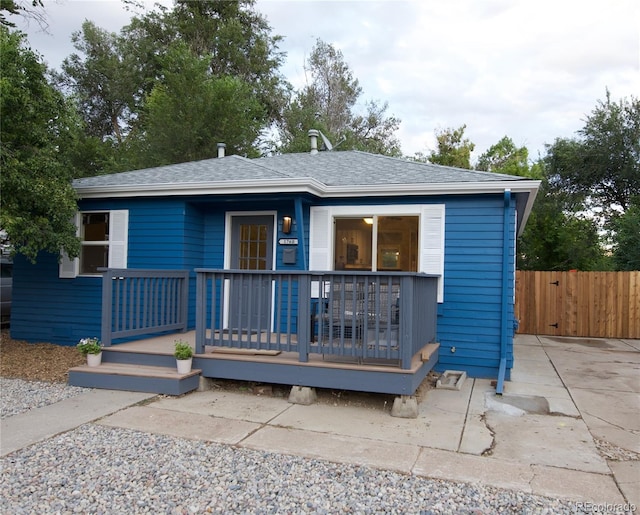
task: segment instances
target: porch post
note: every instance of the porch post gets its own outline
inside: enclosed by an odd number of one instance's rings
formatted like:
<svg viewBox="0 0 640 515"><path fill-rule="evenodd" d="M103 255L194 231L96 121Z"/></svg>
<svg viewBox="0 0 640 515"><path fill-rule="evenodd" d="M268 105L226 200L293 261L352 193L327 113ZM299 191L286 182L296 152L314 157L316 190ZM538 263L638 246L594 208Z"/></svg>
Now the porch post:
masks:
<svg viewBox="0 0 640 515"><path fill-rule="evenodd" d="M108 269L103 271L102 286L102 312L101 335L101 341L104 346L111 346L112 336L112 306L113 282L111 273Z"/></svg>
<svg viewBox="0 0 640 515"><path fill-rule="evenodd" d="M311 298L310 294L311 274L302 272L298 276L298 315L297 326L298 332L297 341L299 357L299 362L308 362L310 338L310 324L313 323L310 319L311 315Z"/></svg>
<svg viewBox="0 0 640 515"><path fill-rule="evenodd" d="M414 276L402 276L400 284L401 284L399 301L400 323L399 331L401 367L403 369L410 369L413 355L413 350L415 342L413 341L415 332L413 326L414 323L418 323L418 320L414 320L413 313L416 307L413 302L414 296Z"/></svg>
<svg viewBox="0 0 640 515"><path fill-rule="evenodd" d="M181 292L181 308L180 312L181 322L183 325L181 332L186 332L188 328L189 299L189 290L190 274L188 270L184 271L184 275L180 281L182 287Z"/></svg>
<svg viewBox="0 0 640 515"><path fill-rule="evenodd" d="M205 342L206 320L207 307L206 282L207 273L203 271L196 269L196 330L195 353L200 354L204 353ZM215 295L215 290L212 294Z"/></svg>

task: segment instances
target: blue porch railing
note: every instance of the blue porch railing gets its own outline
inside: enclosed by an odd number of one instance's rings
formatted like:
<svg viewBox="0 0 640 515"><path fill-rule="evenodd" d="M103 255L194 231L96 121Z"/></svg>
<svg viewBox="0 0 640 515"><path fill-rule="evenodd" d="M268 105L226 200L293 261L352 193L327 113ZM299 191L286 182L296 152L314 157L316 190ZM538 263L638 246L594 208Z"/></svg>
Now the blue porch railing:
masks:
<svg viewBox="0 0 640 515"><path fill-rule="evenodd" d="M414 355L436 339L437 294L437 277L418 273L346 272L312 272L250 271L197 269L196 316L196 353L203 353L206 346L273 352L297 352L301 362L307 362L310 354L319 354L329 359L392 364L409 370ZM260 295L267 301L255 302Z"/></svg>
<svg viewBox="0 0 640 515"><path fill-rule="evenodd" d="M176 270L108 269L103 271L102 302L102 343L108 347L114 339L143 335L155 334L167 331L187 331L189 271Z"/></svg>

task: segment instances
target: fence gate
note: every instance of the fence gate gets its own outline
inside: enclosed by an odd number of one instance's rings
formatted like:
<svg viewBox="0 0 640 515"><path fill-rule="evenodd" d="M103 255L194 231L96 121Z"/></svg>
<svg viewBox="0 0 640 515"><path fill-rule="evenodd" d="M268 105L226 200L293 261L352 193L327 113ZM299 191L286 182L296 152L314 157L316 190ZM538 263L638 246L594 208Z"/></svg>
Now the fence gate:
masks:
<svg viewBox="0 0 640 515"><path fill-rule="evenodd" d="M640 272L558 272L516 271L516 295L515 314L520 322L518 333L564 336L623 338L640 338Z"/></svg>

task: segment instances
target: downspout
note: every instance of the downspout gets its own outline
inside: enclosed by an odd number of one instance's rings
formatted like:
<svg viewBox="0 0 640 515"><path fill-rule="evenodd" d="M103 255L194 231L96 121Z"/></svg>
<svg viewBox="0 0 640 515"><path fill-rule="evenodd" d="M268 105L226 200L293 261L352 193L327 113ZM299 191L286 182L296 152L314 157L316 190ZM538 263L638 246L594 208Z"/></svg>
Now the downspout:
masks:
<svg viewBox="0 0 640 515"><path fill-rule="evenodd" d="M504 382L506 373L507 355L507 344L508 312L510 295L508 286L509 282L510 260L509 250L510 232L509 230L511 217L510 215L511 197L511 189L505 189L504 194L503 233L502 277L501 312L500 358L498 376L496 388L496 394L502 395L504 387Z"/></svg>
<svg viewBox="0 0 640 515"><path fill-rule="evenodd" d="M307 259L306 246L304 234L304 226L305 226L303 217L302 200L298 196L295 200L295 217L297 226L298 246L298 255L300 262L303 266L302 270L308 270L308 264Z"/></svg>

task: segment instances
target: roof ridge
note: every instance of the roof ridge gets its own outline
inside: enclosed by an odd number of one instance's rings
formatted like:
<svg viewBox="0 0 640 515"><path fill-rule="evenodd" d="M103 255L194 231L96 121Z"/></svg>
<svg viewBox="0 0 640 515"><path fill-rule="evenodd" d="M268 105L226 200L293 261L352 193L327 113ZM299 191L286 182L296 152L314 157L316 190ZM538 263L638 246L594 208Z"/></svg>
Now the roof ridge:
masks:
<svg viewBox="0 0 640 515"><path fill-rule="evenodd" d="M294 176L268 165L262 163L270 158L269 157L261 156L262 157L254 158L250 159L251 162L257 166L275 173L283 177L288 178L293 178ZM263 162L257 162L261 160ZM283 155L285 154L280 154Z"/></svg>

